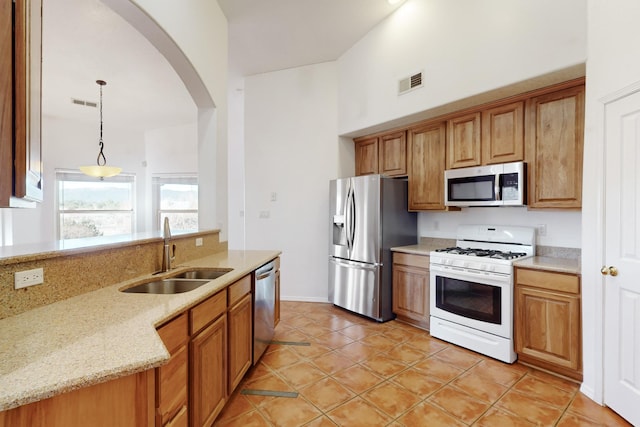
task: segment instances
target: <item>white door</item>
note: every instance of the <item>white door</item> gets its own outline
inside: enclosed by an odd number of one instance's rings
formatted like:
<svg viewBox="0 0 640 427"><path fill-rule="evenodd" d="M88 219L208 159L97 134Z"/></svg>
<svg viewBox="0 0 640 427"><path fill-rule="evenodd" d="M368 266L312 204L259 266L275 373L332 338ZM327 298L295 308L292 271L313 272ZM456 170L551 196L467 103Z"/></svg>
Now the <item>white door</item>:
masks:
<svg viewBox="0 0 640 427"><path fill-rule="evenodd" d="M640 140L640 86L633 91L606 104L605 113L606 192L605 197L605 258L606 264L603 268L605 292L604 357L604 402L634 425L640 425Z"/></svg>

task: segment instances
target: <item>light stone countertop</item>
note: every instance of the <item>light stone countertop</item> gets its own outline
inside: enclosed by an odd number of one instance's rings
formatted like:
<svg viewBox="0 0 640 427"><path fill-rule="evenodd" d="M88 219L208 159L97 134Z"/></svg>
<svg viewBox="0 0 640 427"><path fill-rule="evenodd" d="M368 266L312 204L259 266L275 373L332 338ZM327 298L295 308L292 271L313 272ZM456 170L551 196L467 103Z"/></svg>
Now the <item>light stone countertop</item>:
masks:
<svg viewBox="0 0 640 427"><path fill-rule="evenodd" d="M420 255L424 255L429 256L430 252L435 250L455 246L455 240L449 239L429 238L421 237L419 243L414 245L410 245L390 248L391 252L399 252Z"/></svg>
<svg viewBox="0 0 640 427"><path fill-rule="evenodd" d="M542 256L537 256L514 262L514 267L528 268L547 271L572 274L581 275L581 264L580 259L575 259L561 258Z"/></svg>
<svg viewBox="0 0 640 427"><path fill-rule="evenodd" d="M221 290L265 263L280 255L280 251L229 251L211 255L179 266L170 273L174 274L186 267L211 268L234 268L231 272L192 291L174 295L158 295L121 293L119 289L132 286L152 277L159 278L163 276L145 276L90 292L0 320L0 411L9 409L69 391L156 367L169 360L169 355L155 329L159 325Z"/></svg>

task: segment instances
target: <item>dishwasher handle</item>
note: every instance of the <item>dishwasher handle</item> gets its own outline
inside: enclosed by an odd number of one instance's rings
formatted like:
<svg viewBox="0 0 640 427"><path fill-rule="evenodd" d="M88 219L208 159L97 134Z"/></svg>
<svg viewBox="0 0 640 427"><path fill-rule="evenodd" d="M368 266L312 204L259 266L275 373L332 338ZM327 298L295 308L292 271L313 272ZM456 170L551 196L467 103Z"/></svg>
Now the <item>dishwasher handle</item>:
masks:
<svg viewBox="0 0 640 427"><path fill-rule="evenodd" d="M271 262L261 267L257 270L256 271L256 281L264 279L272 275L275 269L275 263Z"/></svg>

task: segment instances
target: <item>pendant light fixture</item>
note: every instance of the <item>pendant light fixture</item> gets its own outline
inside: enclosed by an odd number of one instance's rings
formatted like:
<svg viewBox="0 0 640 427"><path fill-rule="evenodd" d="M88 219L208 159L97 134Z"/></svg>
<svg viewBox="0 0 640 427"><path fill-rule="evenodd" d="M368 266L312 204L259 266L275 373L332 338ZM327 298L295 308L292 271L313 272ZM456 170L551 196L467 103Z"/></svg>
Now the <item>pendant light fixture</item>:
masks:
<svg viewBox="0 0 640 427"><path fill-rule="evenodd" d="M97 157L97 165L91 166L81 166L80 169L84 174L91 176L100 178L101 181L106 177L110 177L118 175L122 169L118 167L106 166L106 158L103 152L104 145L102 133L103 131L102 106L102 89L107 83L101 79L96 81L100 88L100 133L99 144L100 150Z"/></svg>

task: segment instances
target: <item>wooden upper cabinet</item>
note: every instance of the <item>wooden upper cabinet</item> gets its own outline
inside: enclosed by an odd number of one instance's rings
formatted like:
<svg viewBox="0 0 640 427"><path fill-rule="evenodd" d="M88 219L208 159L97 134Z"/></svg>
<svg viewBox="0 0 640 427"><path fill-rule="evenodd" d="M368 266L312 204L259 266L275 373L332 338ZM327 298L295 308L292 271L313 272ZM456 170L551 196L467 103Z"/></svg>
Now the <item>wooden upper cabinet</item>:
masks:
<svg viewBox="0 0 640 427"><path fill-rule="evenodd" d="M35 207L35 203L43 200L42 179L41 111L42 5L41 0L28 0L16 1L12 10L12 1L2 0L0 4L0 165L0 207Z"/></svg>
<svg viewBox="0 0 640 427"><path fill-rule="evenodd" d="M524 160L524 101L519 101L490 108L482 111L482 164L506 163L520 161Z"/></svg>
<svg viewBox="0 0 640 427"><path fill-rule="evenodd" d="M378 137L369 138L358 140L354 140L355 144L355 162L356 176L375 174L379 173L378 146Z"/></svg>
<svg viewBox="0 0 640 427"><path fill-rule="evenodd" d="M408 130L408 209L412 211L423 210L444 210L444 185L446 124L442 122L436 122Z"/></svg>
<svg viewBox="0 0 640 427"><path fill-rule="evenodd" d="M379 137L379 173L388 176L407 176L406 131L400 131Z"/></svg>
<svg viewBox="0 0 640 427"><path fill-rule="evenodd" d="M474 112L448 120L447 125L447 149L446 153L447 161L447 169L476 166L481 164L481 134L480 130L481 122L481 112Z"/></svg>
<svg viewBox="0 0 640 427"><path fill-rule="evenodd" d="M528 183L529 199L528 203L531 208L581 208L584 129L584 103L585 91L582 85L538 96L528 100L526 111L527 141Z"/></svg>

